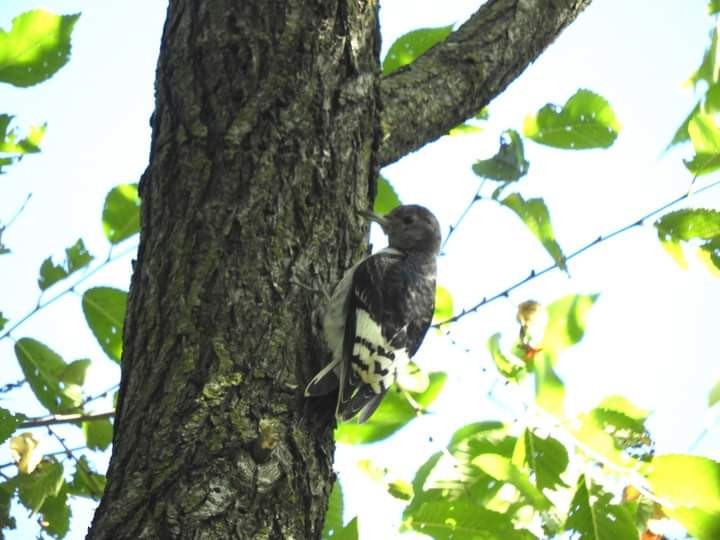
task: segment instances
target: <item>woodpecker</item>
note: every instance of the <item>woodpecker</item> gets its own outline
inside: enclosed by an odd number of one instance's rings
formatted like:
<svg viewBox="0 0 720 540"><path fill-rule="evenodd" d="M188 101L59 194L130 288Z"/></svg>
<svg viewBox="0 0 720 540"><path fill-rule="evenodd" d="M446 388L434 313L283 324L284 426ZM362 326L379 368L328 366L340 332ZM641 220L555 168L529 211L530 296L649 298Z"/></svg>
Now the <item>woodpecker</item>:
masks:
<svg viewBox="0 0 720 540"><path fill-rule="evenodd" d="M397 378L398 373L418 350L430 325L433 316L435 300L436 258L439 251L441 238L439 222L427 208L417 205L398 206L384 217L370 212L360 212L367 218L378 223L388 237L388 247L363 259L347 271L333 292L323 318L324 337L332 354L332 360L307 385L304 396L320 396L338 389L336 416L339 420L348 420L360 413L358 420L361 424L371 416Z"/></svg>

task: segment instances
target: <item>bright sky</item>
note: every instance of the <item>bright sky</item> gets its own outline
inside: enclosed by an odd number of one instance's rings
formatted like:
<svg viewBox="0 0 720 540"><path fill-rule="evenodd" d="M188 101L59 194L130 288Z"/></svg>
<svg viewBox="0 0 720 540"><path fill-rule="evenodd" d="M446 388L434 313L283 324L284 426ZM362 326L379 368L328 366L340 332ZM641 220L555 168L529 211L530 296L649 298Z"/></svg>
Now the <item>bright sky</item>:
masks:
<svg viewBox="0 0 720 540"><path fill-rule="evenodd" d="M720 375L715 342L720 283L696 263L684 272L663 252L649 223L589 251L570 263L571 279L554 271L455 325L452 337L472 350L463 354L441 336L431 335L417 357L423 367L446 370L451 377L433 412L386 443L363 447L341 447L336 458L351 515L359 511L361 531L365 538L396 537L399 504L359 472L356 461L369 458L408 481L427 456L446 443L449 435L467 422L493 418L508 420L521 411L519 396L531 399L531 388L496 388L487 399L495 378L484 342L496 331L510 337L516 334L515 305L531 297L548 303L568 293L600 293L583 343L564 354L558 368L565 382L571 407L588 408L616 392L653 411L650 422L659 452L686 452L707 421L707 392ZM624 128L611 150L574 152L546 149L529 141L525 148L531 171L518 188L526 198L542 195L549 206L557 238L566 253L635 219L686 191L691 178L680 161L690 150L661 152L693 104L691 91L681 86L702 57L711 23L702 0L607 0L595 2L520 79L491 104L487 130L479 135L444 138L384 170L404 201L425 204L437 214L446 232L476 192L478 180L469 169L475 160L494 155L502 129L521 129L524 117L548 102L563 104L578 88L589 88L609 100ZM0 85L1 112L15 113L18 126L49 123L42 154L28 157L1 179L0 221L7 222L31 192L31 202L2 239L14 252L0 258L0 311L11 321L30 311L36 302L38 267L50 253L59 258L79 236L99 260L107 255L108 245L101 231L100 216L105 195L115 184L137 181L147 162L155 64L165 10L164 1L7 0L0 5L0 25L7 29L13 16L38 6L60 13L83 12L74 32L72 61L51 80L27 90ZM489 203L477 204L450 242L440 265L439 282L451 290L457 307L470 306L550 263L549 257L514 215ZM77 296L67 296L14 332L14 337L36 336L69 360L85 357L93 358L90 392L101 392L116 382L120 370L106 358L87 329ZM384 0L380 9L385 51L397 36L415 28L463 22L481 1ZM106 285L128 288L129 256L88 281L87 286ZM5 359L1 384L22 378L9 340L0 341L0 357ZM93 505L75 504L71 539L83 538ZM720 439L716 434L703 439L695 451L717 458ZM698 196L691 205L720 207L720 191ZM33 400L25 393L24 402L6 401L1 405L34 414L44 411L27 407ZM7 538L26 538L35 527L31 519ZM10 461L6 447L1 449L0 463Z"/></svg>

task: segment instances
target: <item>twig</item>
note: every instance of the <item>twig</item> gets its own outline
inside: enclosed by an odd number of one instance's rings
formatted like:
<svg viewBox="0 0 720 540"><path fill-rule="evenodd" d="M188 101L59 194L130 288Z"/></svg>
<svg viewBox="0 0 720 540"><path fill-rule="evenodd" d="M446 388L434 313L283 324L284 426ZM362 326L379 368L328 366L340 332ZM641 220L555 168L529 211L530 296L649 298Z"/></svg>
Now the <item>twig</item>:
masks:
<svg viewBox="0 0 720 540"><path fill-rule="evenodd" d="M77 467L82 469L83 465L79 458L69 449L65 443L65 440L52 430L51 426L46 426L48 433L58 441L63 448L66 456L74 461L75 461ZM91 474L87 475L90 491L91 489L93 495L98 498L102 495L102 488L96 484L95 479Z"/></svg>
<svg viewBox="0 0 720 540"><path fill-rule="evenodd" d="M457 229L473 206L478 201L482 200L482 196L480 194L486 180L487 179L483 178L476 192L471 201L468 205L464 210L454 225L451 225L447 234L441 245L440 252L442 254L444 254L444 249L452 235Z"/></svg>
<svg viewBox="0 0 720 540"><path fill-rule="evenodd" d="M29 428L34 428L58 424L69 423L74 423L86 421L91 421L100 419L113 417L115 414L115 410L109 410L98 413L82 414L83 413L69 414L58 414L45 417L31 418L21 423L17 427L18 429Z"/></svg>
<svg viewBox="0 0 720 540"><path fill-rule="evenodd" d="M689 198L691 193L687 192L656 209L649 212L638 219L606 235L598 237L565 257L565 262L569 261L589 249L629 230L642 225L646 220L667 209ZM509 293L528 282L558 267L557 263L555 263L539 271L532 270L529 275L501 291L489 297L484 297L480 302L469 308L465 308L458 314L443 321L431 325L436 328L446 324L456 322L471 313L475 312L484 306L500 298L508 297ZM701 188L692 193L696 195L720 185L720 181L716 181Z"/></svg>
<svg viewBox="0 0 720 540"><path fill-rule="evenodd" d="M37 313L59 299L69 293L74 292L75 288L105 267L109 263L121 258L137 249L137 244L136 244L116 255L112 255L112 248L107 258L99 265L85 274L72 285L56 294L55 296L44 302L38 301L37 305L29 312L22 317L0 335L0 340L7 338L16 329Z"/></svg>
<svg viewBox="0 0 720 540"><path fill-rule="evenodd" d="M4 226L0 226L0 230L4 230L11 226L13 223L24 210L27 204L32 197L32 193L29 193L24 201L20 207L12 217L8 221Z"/></svg>
<svg viewBox="0 0 720 540"><path fill-rule="evenodd" d="M25 384L27 382L26 379L22 379L17 381L13 383L8 383L0 387L0 394L9 392L10 391L18 388Z"/></svg>

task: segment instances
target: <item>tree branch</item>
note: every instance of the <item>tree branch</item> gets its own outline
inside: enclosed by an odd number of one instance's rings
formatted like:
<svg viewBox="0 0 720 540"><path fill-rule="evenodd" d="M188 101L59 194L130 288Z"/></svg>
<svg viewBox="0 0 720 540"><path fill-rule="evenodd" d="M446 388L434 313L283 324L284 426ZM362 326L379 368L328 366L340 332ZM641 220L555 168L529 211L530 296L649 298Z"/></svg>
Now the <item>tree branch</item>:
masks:
<svg viewBox="0 0 720 540"><path fill-rule="evenodd" d="M80 413L72 414L59 414L45 417L31 418L19 424L17 429L30 428L35 428L39 427L65 423L73 423L87 421L91 421L100 419L113 417L115 414L115 410L111 410L98 413L84 414Z"/></svg>
<svg viewBox="0 0 720 540"><path fill-rule="evenodd" d="M444 135L452 128L477 112L505 89L533 61L551 44L564 28L574 21L578 14L590 4L591 0L490 0L444 42L434 47L411 64L383 79L381 83L381 98L383 103L382 124L384 136L380 150L380 164L384 166Z"/></svg>

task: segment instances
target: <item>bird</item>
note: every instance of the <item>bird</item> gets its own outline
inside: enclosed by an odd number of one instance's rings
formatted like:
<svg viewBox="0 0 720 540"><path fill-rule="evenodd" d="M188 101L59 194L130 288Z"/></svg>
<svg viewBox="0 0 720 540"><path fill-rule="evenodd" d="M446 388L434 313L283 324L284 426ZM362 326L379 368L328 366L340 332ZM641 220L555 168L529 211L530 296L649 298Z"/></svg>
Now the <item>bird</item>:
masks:
<svg viewBox="0 0 720 540"><path fill-rule="evenodd" d="M331 361L311 379L305 390L305 397L326 395L337 389L336 419L346 421L358 416L358 423L366 422L375 411L403 368L417 352L429 328L434 313L436 280L436 259L440 249L441 235L439 223L431 211L421 205L400 205L385 215L364 211L357 212L366 218L379 224L388 238L387 247L362 259L346 272L332 293L323 316L323 334L331 354Z"/></svg>

